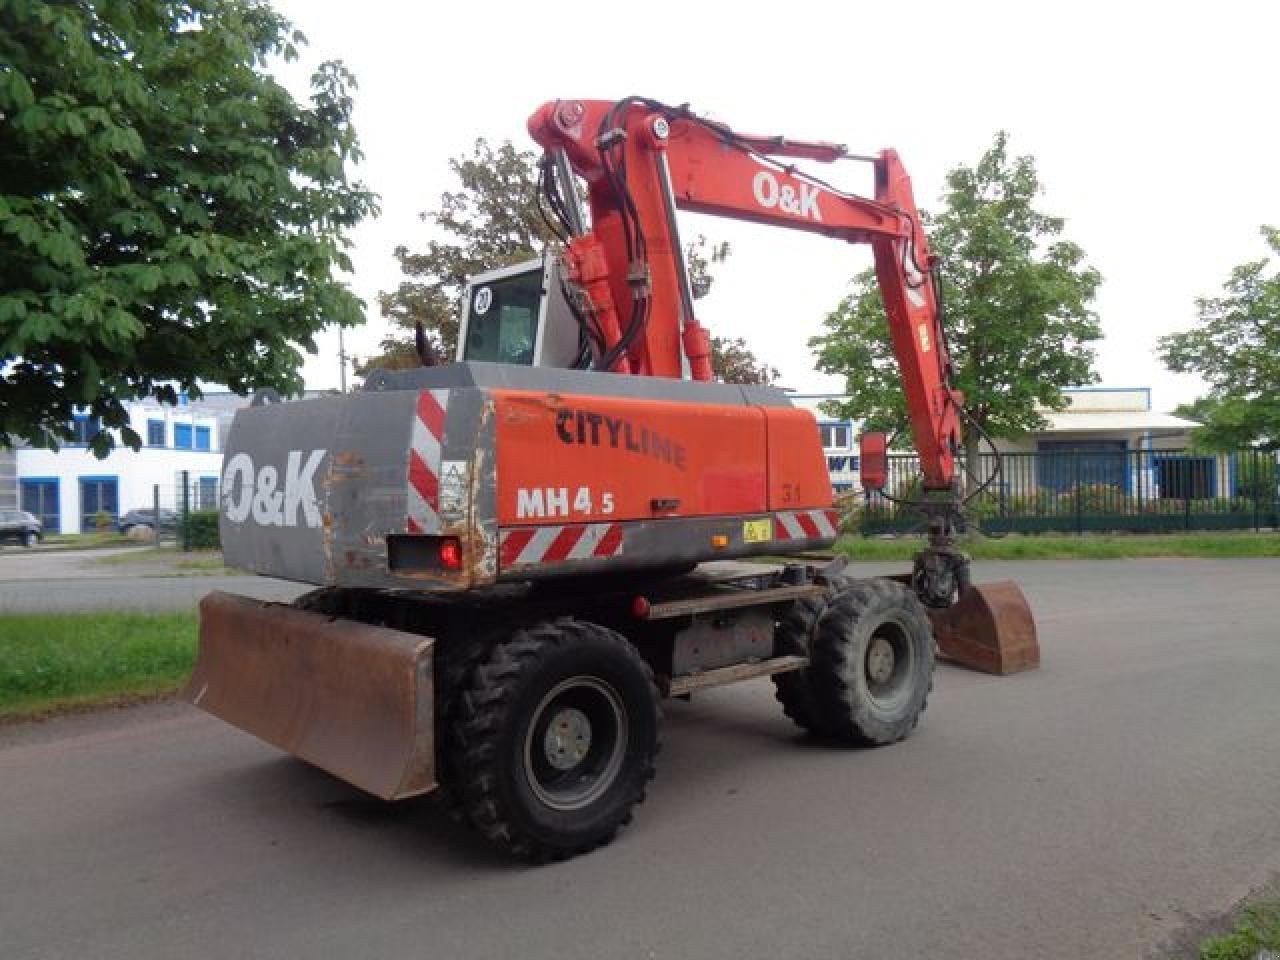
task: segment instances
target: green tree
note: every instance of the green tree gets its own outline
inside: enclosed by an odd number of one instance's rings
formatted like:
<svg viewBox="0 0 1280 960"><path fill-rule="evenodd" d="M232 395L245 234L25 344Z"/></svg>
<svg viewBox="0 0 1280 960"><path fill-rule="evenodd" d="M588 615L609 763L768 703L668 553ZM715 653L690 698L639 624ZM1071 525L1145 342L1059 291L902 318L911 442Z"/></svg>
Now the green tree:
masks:
<svg viewBox="0 0 1280 960"><path fill-rule="evenodd" d="M516 148L509 140L493 146L484 138L477 138L470 155L452 158L448 163L460 187L442 194L438 209L419 214L422 220L439 228L439 238L429 239L422 253L401 245L393 251L408 279L379 297L382 314L392 322L392 329L380 344L380 353L358 365L361 374L375 368L405 368L419 365L415 342L415 330L419 323L433 352L440 358L451 358L456 350L462 294L468 278L482 272L533 259L548 247L555 250L559 244L538 207L538 154ZM712 363L719 376L729 382L764 383L777 378L777 371L756 359L742 339L712 338ZM686 260L695 296L704 296L712 286L712 266L725 260L730 251L728 243L712 243L700 234L686 247Z"/></svg>
<svg viewBox="0 0 1280 960"><path fill-rule="evenodd" d="M1067 404L1061 388L1096 381L1090 344L1102 336L1091 303L1102 278L1086 264L1082 248L1062 238L1065 221L1035 209L1041 186L1032 156L1010 157L1007 134L1001 131L975 166L958 166L948 173L941 214L925 217L932 251L941 258L946 327L955 369L955 385L964 393L970 417L993 436L1015 436L1045 423L1038 408L1061 409ZM812 339L820 371L845 376L849 400L838 407L839 415L866 421L873 428L893 430L906 425L905 400L882 301L873 272L856 276L852 290L824 320L825 333ZM965 434L970 457L978 451L978 437L972 429Z"/></svg>
<svg viewBox="0 0 1280 960"><path fill-rule="evenodd" d="M758 359L750 349L743 338L725 338L713 336L711 340L712 365L718 379L728 383L743 384L771 384L780 376L778 370Z"/></svg>
<svg viewBox="0 0 1280 960"><path fill-rule="evenodd" d="M536 258L547 244L554 242L554 234L541 216L538 205L538 156L530 150L519 150L508 140L494 147L484 138L476 139L471 155L451 158L448 165L459 182L459 189L443 192L438 209L420 214L420 219L439 228L440 238L429 239L423 252L414 252L402 244L393 251L407 279L392 291L383 292L379 298L382 315L390 320L393 328L380 344L381 353L359 365L360 373L377 367L397 368L418 366L413 333L420 323L432 350L441 358L452 358L456 347L463 289L468 278L478 273Z"/></svg>
<svg viewBox="0 0 1280 960"><path fill-rule="evenodd" d="M1211 391L1188 408L1188 414L1204 425L1195 433L1198 444L1213 449L1228 449L1257 444L1269 449L1280 449L1280 269L1273 268L1269 257L1236 267L1224 285L1223 296L1196 300L1199 318L1197 328L1164 336L1159 342L1160 355L1171 371L1201 374ZM1272 254L1280 254L1280 229L1263 227L1261 233Z"/></svg>
<svg viewBox="0 0 1280 960"><path fill-rule="evenodd" d="M263 0L0 0L0 446L22 436L40 445L68 438L73 409L85 408L136 448L140 438L128 428L125 401L148 397L173 404L179 389L198 396L200 381L222 383L239 392L266 385L291 393L301 387L299 347L314 352L313 337L324 325L360 323L361 303L334 274L349 269L347 231L375 208L375 198L346 169L360 156L351 122L353 78L337 63L324 64L313 77L311 103L302 106L265 71L270 57L293 59L303 38ZM103 430L93 444L101 456L111 447L111 435Z"/></svg>

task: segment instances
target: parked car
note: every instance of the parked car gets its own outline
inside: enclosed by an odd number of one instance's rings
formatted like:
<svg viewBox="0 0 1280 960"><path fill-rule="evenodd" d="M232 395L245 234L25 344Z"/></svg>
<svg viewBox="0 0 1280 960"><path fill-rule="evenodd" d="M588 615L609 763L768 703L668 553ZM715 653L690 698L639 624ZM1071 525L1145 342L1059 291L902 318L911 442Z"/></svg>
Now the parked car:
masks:
<svg viewBox="0 0 1280 960"><path fill-rule="evenodd" d="M27 547L34 546L43 536L42 520L32 514L21 510L0 510L0 542L15 542Z"/></svg>
<svg viewBox="0 0 1280 960"><path fill-rule="evenodd" d="M122 534L127 534L135 527L146 527L153 530L157 529L155 508L142 508L128 511L117 520L117 529ZM161 508L159 512L159 521L158 528L160 532L171 532L177 530L178 520L177 511Z"/></svg>

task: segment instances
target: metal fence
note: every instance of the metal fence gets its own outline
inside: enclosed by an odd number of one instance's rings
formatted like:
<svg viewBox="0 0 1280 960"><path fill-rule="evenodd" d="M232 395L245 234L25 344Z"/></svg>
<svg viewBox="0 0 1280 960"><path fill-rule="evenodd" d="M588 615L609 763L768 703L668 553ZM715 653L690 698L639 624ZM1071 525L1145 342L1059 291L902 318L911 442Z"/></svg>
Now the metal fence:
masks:
<svg viewBox="0 0 1280 960"><path fill-rule="evenodd" d="M1108 531L1147 532L1224 529L1260 529L1280 527L1280 473L1275 452L1249 449L1213 454L1179 450L1069 450L981 455L973 471L961 464L972 491L982 484L988 485L969 502L967 514L979 528L991 532L1065 532ZM921 526L922 518L899 500L910 500L919 489L919 462L913 455L890 455L888 497L873 494L862 507L861 530L867 534L911 531Z"/></svg>
<svg viewBox="0 0 1280 960"><path fill-rule="evenodd" d="M161 542L175 542L184 549L192 548L192 523L210 525L210 518L201 514L215 514L218 509L218 482L216 478L193 476L188 470L174 473L172 483L155 484L150 489L145 502L134 500L120 504L117 489L113 483L109 488L82 490L83 509L80 521L81 532L106 532L114 529L142 540L157 539ZM56 529L59 523L56 500L51 497L50 513L42 514L47 529Z"/></svg>

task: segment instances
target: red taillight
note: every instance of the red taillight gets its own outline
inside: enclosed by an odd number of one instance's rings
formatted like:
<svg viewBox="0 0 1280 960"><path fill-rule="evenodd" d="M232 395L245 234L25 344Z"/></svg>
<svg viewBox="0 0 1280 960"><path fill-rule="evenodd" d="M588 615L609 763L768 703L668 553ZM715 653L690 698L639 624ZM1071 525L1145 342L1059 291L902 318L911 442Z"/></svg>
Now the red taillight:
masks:
<svg viewBox="0 0 1280 960"><path fill-rule="evenodd" d="M439 551L440 560L442 568L455 570L461 568L462 558L460 544L456 538L446 538L441 541Z"/></svg>

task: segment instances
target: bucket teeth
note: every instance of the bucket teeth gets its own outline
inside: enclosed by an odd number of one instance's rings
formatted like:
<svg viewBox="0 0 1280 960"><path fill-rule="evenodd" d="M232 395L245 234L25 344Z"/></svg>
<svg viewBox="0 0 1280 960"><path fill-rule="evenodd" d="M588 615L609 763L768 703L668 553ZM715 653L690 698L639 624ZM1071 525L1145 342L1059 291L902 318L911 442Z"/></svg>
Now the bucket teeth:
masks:
<svg viewBox="0 0 1280 960"><path fill-rule="evenodd" d="M981 672L1005 675L1039 667L1040 654L1035 624L1028 604L1020 588L1010 580L969 587L950 608L929 610L940 657Z"/></svg>

